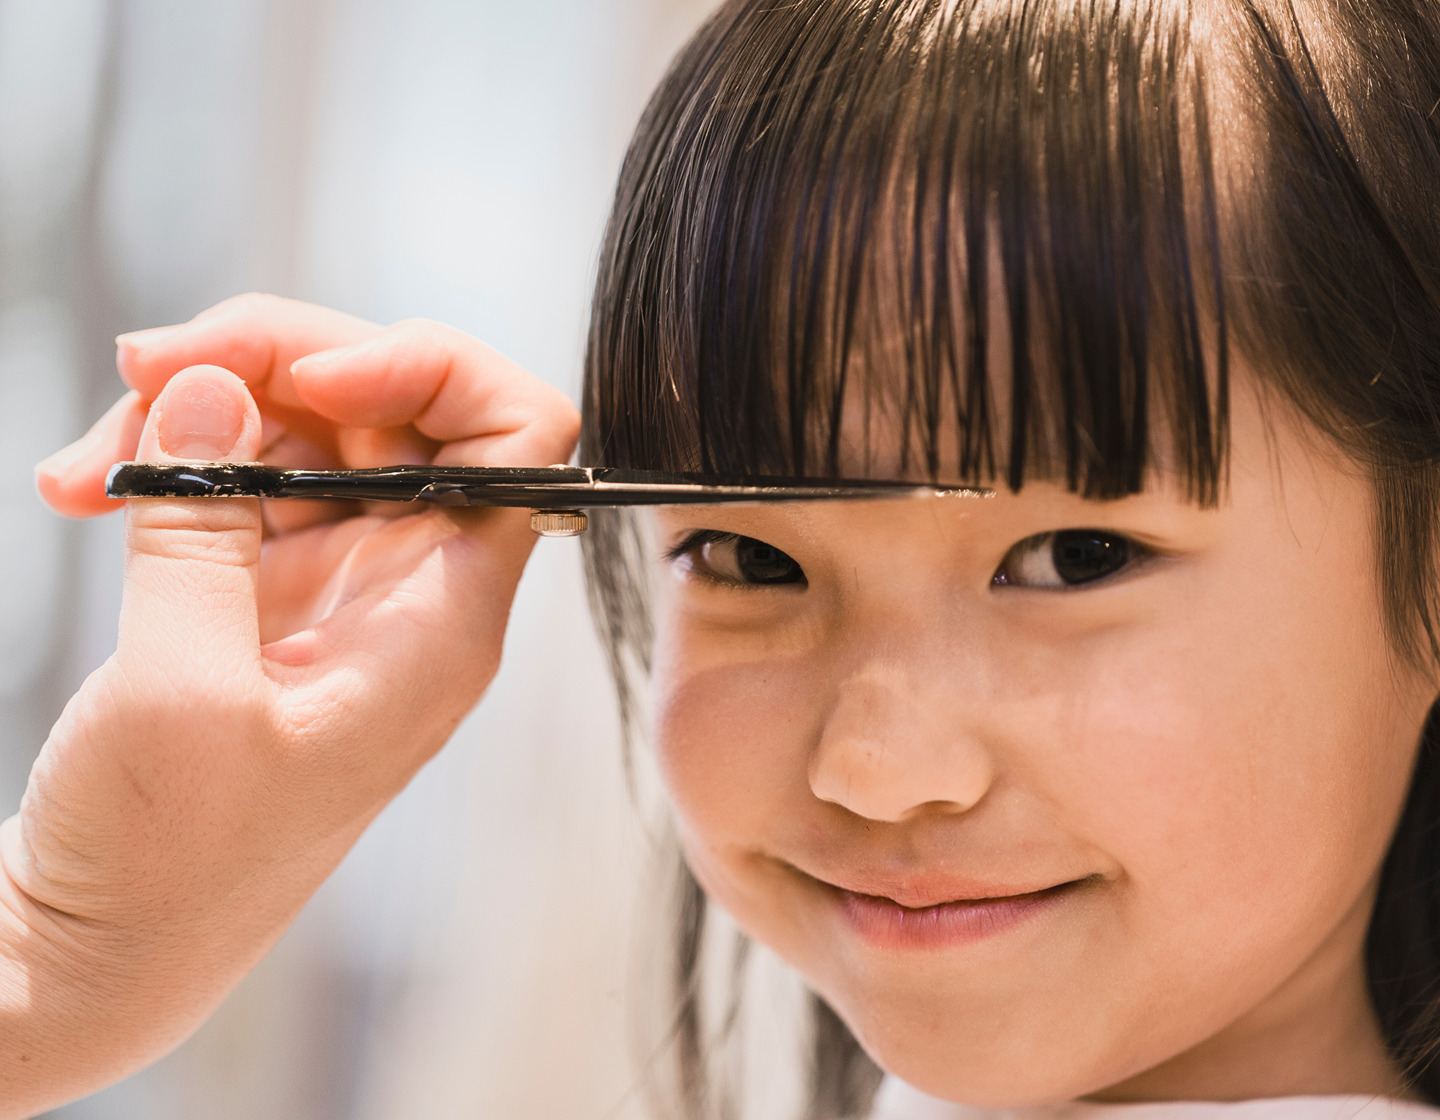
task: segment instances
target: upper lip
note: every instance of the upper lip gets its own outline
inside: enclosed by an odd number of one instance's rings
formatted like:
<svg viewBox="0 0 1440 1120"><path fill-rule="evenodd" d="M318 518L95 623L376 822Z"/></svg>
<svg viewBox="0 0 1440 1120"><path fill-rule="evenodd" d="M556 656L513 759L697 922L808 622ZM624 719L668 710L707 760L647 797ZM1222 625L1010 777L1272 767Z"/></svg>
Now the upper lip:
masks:
<svg viewBox="0 0 1440 1120"><path fill-rule="evenodd" d="M1053 877L1041 879L992 880L928 871L892 873L860 869L834 875L800 872L820 883L842 891L891 901L907 909L921 909L951 903L996 901L1036 894L1075 882L1077 878Z"/></svg>

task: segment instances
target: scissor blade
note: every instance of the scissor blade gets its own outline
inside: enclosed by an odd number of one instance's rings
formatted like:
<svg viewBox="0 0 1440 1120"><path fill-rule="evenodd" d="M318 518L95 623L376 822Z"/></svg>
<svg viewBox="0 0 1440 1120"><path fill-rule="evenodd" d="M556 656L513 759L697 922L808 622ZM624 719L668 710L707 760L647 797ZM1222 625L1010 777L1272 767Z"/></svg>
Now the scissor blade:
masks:
<svg viewBox="0 0 1440 1120"><path fill-rule="evenodd" d="M486 468L397 466L362 470L284 470L259 464L205 463L121 463L113 467L107 480L107 494L112 497L242 497L384 501L419 501L446 506L507 506L540 509L564 509L645 505L869 499L929 495L987 496L989 491L966 487L937 487L890 481L757 478L719 484L698 475L605 468L550 467L542 468Z"/></svg>

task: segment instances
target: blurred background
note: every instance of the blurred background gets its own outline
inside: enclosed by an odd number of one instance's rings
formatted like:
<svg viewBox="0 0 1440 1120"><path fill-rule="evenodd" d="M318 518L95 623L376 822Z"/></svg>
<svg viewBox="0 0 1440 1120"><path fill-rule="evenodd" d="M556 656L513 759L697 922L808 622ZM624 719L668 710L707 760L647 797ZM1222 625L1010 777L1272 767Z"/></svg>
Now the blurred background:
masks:
<svg viewBox="0 0 1440 1120"><path fill-rule="evenodd" d="M4 597L0 602L0 816L17 806L30 763L69 694L113 650L119 588L119 519L67 524L34 497L31 465L82 432L122 390L112 366L116 332L184 320L221 298L255 288L314 301L382 322L423 315L465 328L574 395L597 242L627 136L664 64L713 4L704 0L0 0L0 523ZM279 946L196 1036L157 1067L50 1116L67 1120L483 1118L611 1120L635 1115L624 1002L645 839L624 794L612 699L585 609L576 542L543 541L520 589L501 676L450 746L379 820Z"/></svg>

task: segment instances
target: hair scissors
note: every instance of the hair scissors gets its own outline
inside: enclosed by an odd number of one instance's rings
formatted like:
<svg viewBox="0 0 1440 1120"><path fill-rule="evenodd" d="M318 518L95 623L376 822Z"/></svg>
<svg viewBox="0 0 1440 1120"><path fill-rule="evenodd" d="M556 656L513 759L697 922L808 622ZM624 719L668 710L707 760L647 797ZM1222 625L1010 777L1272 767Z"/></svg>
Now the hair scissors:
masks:
<svg viewBox="0 0 1440 1120"><path fill-rule="evenodd" d="M607 468L553 466L540 468L416 466L398 466L353 470L287 470L254 463L155 463L123 462L112 467L105 486L110 497L318 499L421 502L447 507L501 506L531 508L534 531L547 536L574 536L586 529L585 508L652 505L868 499L928 496L990 497L993 492L982 488L920 485L914 482L764 477L721 483L706 475Z"/></svg>

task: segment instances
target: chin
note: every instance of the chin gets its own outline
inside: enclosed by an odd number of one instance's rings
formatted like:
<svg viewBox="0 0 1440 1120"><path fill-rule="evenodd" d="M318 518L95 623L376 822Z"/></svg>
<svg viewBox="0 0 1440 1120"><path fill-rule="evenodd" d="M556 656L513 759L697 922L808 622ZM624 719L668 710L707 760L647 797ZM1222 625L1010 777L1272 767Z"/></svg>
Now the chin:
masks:
<svg viewBox="0 0 1440 1120"><path fill-rule="evenodd" d="M1054 1016L1037 1007L1030 1016L1016 1016L1014 1007L1002 1016L957 1013L953 1003L943 1007L910 993L890 1001L872 992L857 996L828 992L824 995L880 1068L931 1096L976 1108L1017 1108L1067 1101L1100 1091L1139 1071L1105 1050L1100 1039L1076 1037L1076 1031L1061 1032ZM1013 1020L1004 1026L997 1024L998 1018ZM1031 1018L1030 1024L1012 1021L1018 1018Z"/></svg>

